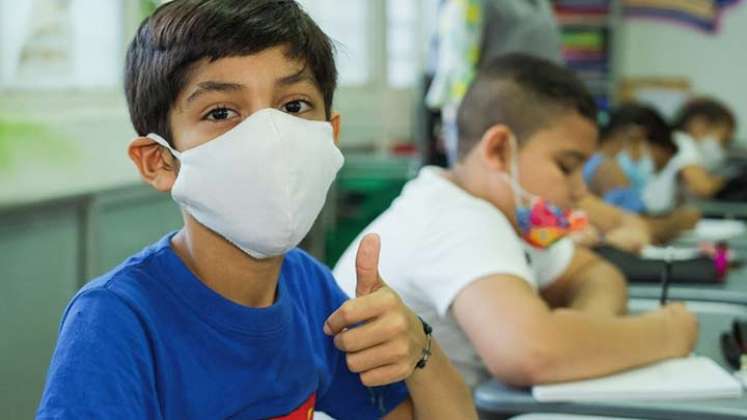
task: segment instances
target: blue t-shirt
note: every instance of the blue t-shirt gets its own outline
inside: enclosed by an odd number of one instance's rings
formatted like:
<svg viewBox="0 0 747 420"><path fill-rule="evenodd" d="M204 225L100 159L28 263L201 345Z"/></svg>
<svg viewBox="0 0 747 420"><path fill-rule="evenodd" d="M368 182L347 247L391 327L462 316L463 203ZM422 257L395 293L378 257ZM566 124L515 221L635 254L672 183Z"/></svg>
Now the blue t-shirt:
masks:
<svg viewBox="0 0 747 420"><path fill-rule="evenodd" d="M324 320L348 298L335 283L330 271L301 250L293 250L286 255L280 274L276 302L270 307L258 309L235 304L205 286L184 264L170 247L172 233L80 290L65 310L37 417L41 419L258 419L277 418L306 419L310 409L322 411L340 420L380 418L408 398L404 383L369 389L347 367L344 354L335 348L332 339L323 333Z"/></svg>
<svg viewBox="0 0 747 420"><path fill-rule="evenodd" d="M602 199L609 204L636 213L641 213L645 211L645 207L641 194L642 188L634 184L628 187L620 187L611 189L602 195ZM606 158L602 153L594 153L586 162L582 172L584 180L587 185L591 185L599 168ZM626 176L630 179L630 174L623 168Z"/></svg>

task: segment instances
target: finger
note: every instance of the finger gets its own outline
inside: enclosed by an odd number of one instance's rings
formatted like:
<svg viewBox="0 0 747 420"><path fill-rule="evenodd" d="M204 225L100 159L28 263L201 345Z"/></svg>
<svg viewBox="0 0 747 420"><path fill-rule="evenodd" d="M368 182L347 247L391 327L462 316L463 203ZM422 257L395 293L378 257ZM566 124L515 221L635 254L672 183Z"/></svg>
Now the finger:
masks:
<svg viewBox="0 0 747 420"><path fill-rule="evenodd" d="M375 318L390 310L396 302L397 296L387 288L369 295L348 300L327 318L324 325L324 332L328 335L336 335L345 329L359 323Z"/></svg>
<svg viewBox="0 0 747 420"><path fill-rule="evenodd" d="M351 372L358 373L364 372L381 367L393 364L400 364L409 365L411 361L410 350L406 340L400 340L396 341L391 341L353 353L346 354L346 360L348 368Z"/></svg>
<svg viewBox="0 0 747 420"><path fill-rule="evenodd" d="M405 336L408 329L408 323L406 317L401 314L392 314L392 315L375 319L361 326L343 331L334 337L335 346L340 350L347 353L358 352L392 340L399 336Z"/></svg>
<svg viewBox="0 0 747 420"><path fill-rule="evenodd" d="M368 295L382 287L383 283L380 278L378 269L380 249L380 239L378 235L374 234L368 234L362 240L359 245L356 258L356 273L357 277L356 292L357 297Z"/></svg>
<svg viewBox="0 0 747 420"><path fill-rule="evenodd" d="M409 377L412 373L414 369L414 366L409 366L406 364L403 363L399 364L391 364L360 373L361 381L366 387L382 386L401 381Z"/></svg>

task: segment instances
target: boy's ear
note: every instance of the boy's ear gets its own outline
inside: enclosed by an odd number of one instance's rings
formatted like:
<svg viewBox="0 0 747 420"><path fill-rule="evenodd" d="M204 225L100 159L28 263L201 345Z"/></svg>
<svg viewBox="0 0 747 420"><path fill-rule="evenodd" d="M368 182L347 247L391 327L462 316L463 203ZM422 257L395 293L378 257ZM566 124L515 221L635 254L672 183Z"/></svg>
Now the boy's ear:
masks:
<svg viewBox="0 0 747 420"><path fill-rule="evenodd" d="M178 162L167 149L146 137L136 137L130 144L128 148L128 155L137 168L143 180L152 186L157 190L163 192L170 192L176 179Z"/></svg>
<svg viewBox="0 0 747 420"><path fill-rule="evenodd" d="M339 138L341 126L341 115L337 112L333 112L329 121L332 126L333 130L334 143L339 146Z"/></svg>
<svg viewBox="0 0 747 420"><path fill-rule="evenodd" d="M512 132L506 125L498 124L489 128L483 135L477 148L484 164L493 170L505 172L510 172L512 159L515 159L514 155L515 151L511 142Z"/></svg>

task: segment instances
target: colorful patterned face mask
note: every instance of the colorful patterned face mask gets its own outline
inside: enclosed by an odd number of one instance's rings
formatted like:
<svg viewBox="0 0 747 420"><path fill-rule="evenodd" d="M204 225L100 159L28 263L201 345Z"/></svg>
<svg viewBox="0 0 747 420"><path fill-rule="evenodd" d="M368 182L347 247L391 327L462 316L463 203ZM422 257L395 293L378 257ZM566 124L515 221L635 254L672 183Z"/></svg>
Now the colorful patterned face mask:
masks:
<svg viewBox="0 0 747 420"><path fill-rule="evenodd" d="M534 196L530 201L530 205L517 207L517 216L518 224L522 238L532 246L544 249L549 247L572 232L584 229L588 224L588 218L584 212L576 210L570 210L564 211L555 205L546 201L540 197Z"/></svg>
<svg viewBox="0 0 747 420"><path fill-rule="evenodd" d="M588 219L585 213L579 210L563 210L558 206L547 201L541 197L528 192L521 187L518 180L518 149L516 140L512 137L510 141L515 152L511 163L512 170L510 175L505 175L513 191L516 203L516 213L519 230L523 240L534 247L544 249L549 247L572 232L582 230L588 226Z"/></svg>

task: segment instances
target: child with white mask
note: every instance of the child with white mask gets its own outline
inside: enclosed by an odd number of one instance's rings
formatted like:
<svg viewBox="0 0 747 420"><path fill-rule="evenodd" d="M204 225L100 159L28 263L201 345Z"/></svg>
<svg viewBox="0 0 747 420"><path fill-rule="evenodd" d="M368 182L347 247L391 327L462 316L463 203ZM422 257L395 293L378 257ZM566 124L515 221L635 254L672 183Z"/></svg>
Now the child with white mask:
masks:
<svg viewBox="0 0 747 420"><path fill-rule="evenodd" d="M726 150L733 139L737 124L735 116L727 106L716 99L705 97L699 97L688 102L678 111L674 124L676 130L675 141L684 152L678 170L678 184L682 186L686 194L699 198L707 199L715 195L725 184L725 178L717 173L727 159Z"/></svg>
<svg viewBox="0 0 747 420"><path fill-rule="evenodd" d="M128 50L124 84L132 121L138 135L129 146L129 155L144 181L160 192L169 193L181 208L185 225L80 289L65 311L38 413L39 419L197 419L240 418L307 419L317 410L338 419L432 419L477 418L469 391L433 337L431 327L410 310L378 274L380 238L370 234L358 249L356 289L351 300L336 284L329 270L297 246L308 232L324 204L326 195L344 159L337 145L341 119L331 108L337 75L331 41L294 0L174 0L164 4L143 22Z"/></svg>

